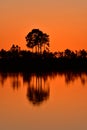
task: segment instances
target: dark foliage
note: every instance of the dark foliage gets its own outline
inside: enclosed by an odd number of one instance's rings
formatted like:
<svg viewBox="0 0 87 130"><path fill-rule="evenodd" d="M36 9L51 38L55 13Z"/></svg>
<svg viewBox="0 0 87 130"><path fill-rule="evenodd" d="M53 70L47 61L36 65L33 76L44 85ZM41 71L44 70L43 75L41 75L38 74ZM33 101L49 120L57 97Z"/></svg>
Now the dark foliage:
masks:
<svg viewBox="0 0 87 130"><path fill-rule="evenodd" d="M49 35L48 35L45 33L44 33L38 29L34 29L30 32L29 32L25 38L27 43L27 47L31 48L33 52L34 47L36 51L36 52L41 53L42 53L42 48L43 46L44 50L47 50L49 47Z"/></svg>
<svg viewBox="0 0 87 130"><path fill-rule="evenodd" d="M57 52L53 53L44 51L42 54L34 53L33 53L29 51L25 51L17 49L19 48L17 45L15 49L12 48L12 49L8 51L2 50L0 52L0 71L20 71L35 72L58 71L65 71L69 70L82 71L87 71L87 51L83 50L78 51L74 52L68 49L67 49L63 52Z"/></svg>

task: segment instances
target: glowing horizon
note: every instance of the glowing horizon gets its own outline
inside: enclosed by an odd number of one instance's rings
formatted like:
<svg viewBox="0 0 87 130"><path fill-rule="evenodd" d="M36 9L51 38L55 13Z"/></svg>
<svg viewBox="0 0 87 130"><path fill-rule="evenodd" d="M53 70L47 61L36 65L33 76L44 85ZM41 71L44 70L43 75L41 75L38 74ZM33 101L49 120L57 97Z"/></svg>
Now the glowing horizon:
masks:
<svg viewBox="0 0 87 130"><path fill-rule="evenodd" d="M29 32L34 28L38 28L49 35L50 37L50 50L53 51L62 51L68 48L72 50L76 50L83 49L87 50L87 5L87 1L85 0L60 0L62 1L54 0L43 0L45 1L37 0L38 1L34 0L30 1L31 0L2 0L4 1L0 1L0 49L2 49L2 48L7 50L10 49L10 48L13 43L20 46L23 49L27 49L26 44L25 36L26 36L28 32Z"/></svg>

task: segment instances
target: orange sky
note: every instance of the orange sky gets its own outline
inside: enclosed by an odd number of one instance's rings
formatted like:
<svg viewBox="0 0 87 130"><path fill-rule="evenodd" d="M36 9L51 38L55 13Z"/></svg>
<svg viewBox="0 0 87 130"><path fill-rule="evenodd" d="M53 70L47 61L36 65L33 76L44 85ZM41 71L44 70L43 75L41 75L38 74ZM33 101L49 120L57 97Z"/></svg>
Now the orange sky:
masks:
<svg viewBox="0 0 87 130"><path fill-rule="evenodd" d="M68 48L72 50L76 50L83 49L83 48L87 50L87 1L85 0L60 0L62 1L54 0L31 0L1 0L0 3L0 49L2 49L3 48L8 50L11 46L14 42L14 44L18 44L22 49L26 49L27 48L26 45L25 37L29 31L30 32L33 28L38 28L50 35L50 47L51 51L58 51L58 50L62 51Z"/></svg>

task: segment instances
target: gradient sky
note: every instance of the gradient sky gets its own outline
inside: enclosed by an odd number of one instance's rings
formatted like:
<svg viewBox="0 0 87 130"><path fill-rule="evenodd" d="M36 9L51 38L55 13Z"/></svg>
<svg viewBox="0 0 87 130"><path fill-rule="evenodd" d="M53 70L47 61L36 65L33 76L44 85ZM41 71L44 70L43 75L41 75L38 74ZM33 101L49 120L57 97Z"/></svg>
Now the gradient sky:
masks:
<svg viewBox="0 0 87 130"><path fill-rule="evenodd" d="M33 28L38 28L50 35L50 47L51 51L63 51L67 48L71 49L72 50L76 50L83 49L83 48L87 50L87 0L40 0L0 0L0 49L2 49L3 48L8 50L11 46L14 42L14 44L18 44L22 49L26 49L27 48L26 45L25 37L29 31L30 32Z"/></svg>

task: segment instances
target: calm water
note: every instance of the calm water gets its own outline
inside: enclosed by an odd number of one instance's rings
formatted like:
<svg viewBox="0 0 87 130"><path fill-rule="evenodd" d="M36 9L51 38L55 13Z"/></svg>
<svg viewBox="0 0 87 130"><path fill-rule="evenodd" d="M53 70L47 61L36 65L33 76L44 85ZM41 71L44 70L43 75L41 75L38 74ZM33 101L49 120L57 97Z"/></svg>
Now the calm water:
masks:
<svg viewBox="0 0 87 130"><path fill-rule="evenodd" d="M83 73L84 74L78 73L72 73L69 72L65 73L60 73L56 74L52 73L48 74L39 74L37 75L33 74L29 74L23 73L25 74L19 73L0 73L0 130L87 130L87 74Z"/></svg>

